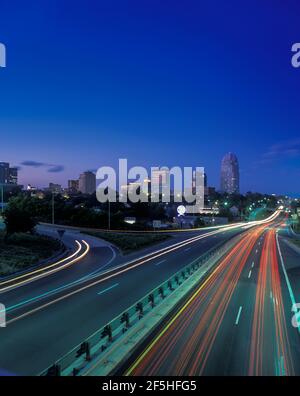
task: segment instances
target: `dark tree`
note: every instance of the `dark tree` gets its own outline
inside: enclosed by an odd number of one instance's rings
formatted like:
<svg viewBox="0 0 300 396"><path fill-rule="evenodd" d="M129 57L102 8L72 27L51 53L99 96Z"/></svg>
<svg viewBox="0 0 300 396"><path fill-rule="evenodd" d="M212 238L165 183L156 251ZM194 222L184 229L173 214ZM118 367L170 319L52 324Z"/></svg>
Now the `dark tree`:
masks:
<svg viewBox="0 0 300 396"><path fill-rule="evenodd" d="M25 232L32 232L37 223L36 216L36 199L30 197L26 197L19 195L21 196L14 197L9 200L9 204L4 213L4 219L6 226L6 232L8 236L14 233Z"/></svg>

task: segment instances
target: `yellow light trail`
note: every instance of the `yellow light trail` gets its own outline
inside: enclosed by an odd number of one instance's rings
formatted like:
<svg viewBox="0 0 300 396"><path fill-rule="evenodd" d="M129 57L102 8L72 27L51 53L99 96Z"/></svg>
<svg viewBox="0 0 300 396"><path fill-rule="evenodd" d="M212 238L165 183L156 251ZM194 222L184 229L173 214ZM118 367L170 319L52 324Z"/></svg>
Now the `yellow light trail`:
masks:
<svg viewBox="0 0 300 396"><path fill-rule="evenodd" d="M0 293L16 288L33 281L49 275L56 272L68 267L73 264L77 262L83 258L87 255L90 249L90 245L83 240L81 241L86 245L86 250L79 256L74 259L73 258L82 250L82 246L80 242L76 240L77 246L78 244L78 249L71 255L61 260L50 265L33 271L0 283L0 286L10 283L15 282L8 286L0 288ZM15 283L17 280L28 277L28 279ZM72 260L63 265L59 265L70 259ZM32 276L39 273L41 274L34 276ZM52 271L51 268L55 268Z"/></svg>
<svg viewBox="0 0 300 396"><path fill-rule="evenodd" d="M73 291L47 303L40 306L24 313L19 316L14 318L6 323L9 324L28 316L43 309L72 296L86 290L107 280L115 277L142 265L147 262L178 249L182 247L208 237L212 235L218 234L223 232L223 229L218 230L214 231L194 237L182 242L177 243L168 248L164 248L157 251L149 254L139 259L131 261L101 273L99 276L103 276L105 277ZM254 222L253 221L254 225L271 221L280 214L280 211L277 211L267 219L260 221ZM237 225L231 225L226 227L226 230L231 229L238 228ZM82 283L90 281L89 278Z"/></svg>

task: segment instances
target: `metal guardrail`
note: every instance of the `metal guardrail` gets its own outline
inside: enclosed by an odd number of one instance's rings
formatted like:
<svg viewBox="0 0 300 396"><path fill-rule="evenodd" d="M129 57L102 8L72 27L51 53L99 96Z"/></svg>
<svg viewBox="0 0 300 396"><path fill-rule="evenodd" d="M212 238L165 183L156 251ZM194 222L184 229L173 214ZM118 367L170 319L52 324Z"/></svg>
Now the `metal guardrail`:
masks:
<svg viewBox="0 0 300 396"><path fill-rule="evenodd" d="M206 262L216 254L222 254L221 245L224 249L224 241L220 243L180 270L150 292L116 317L98 330L55 362L55 363L40 374L42 376L77 375L82 368L93 358L100 353L105 351L129 329L162 301Z"/></svg>

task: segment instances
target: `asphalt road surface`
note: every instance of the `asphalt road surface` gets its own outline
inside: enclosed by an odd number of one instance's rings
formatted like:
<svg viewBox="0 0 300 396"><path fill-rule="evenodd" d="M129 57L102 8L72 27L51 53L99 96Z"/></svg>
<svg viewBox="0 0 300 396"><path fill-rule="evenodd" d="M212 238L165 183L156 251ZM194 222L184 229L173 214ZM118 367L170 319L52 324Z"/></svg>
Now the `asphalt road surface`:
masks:
<svg viewBox="0 0 300 396"><path fill-rule="evenodd" d="M145 344L123 366L122 374L131 375L279 375L300 375L300 347L299 328L292 326L292 301L300 302L300 289L299 285L300 265L300 254L285 243L281 231L278 238L277 230L285 226L274 224L270 226L261 226L250 230L244 237L219 264L209 276L182 305L164 325L151 335Z"/></svg>
<svg viewBox="0 0 300 396"><path fill-rule="evenodd" d="M178 233L178 237L159 245L126 257L118 255L109 246L99 246L91 238L87 241L91 246L89 253L84 259L69 267L46 277L0 294L0 302L6 306L7 314L7 328L0 328L0 369L2 373L16 375L35 375L39 373L102 326L173 274L211 248L244 230L240 227L235 229L212 231L214 230L202 230L195 233ZM63 238L69 238L69 243L85 236L80 234L72 235L70 230ZM117 268L129 262L122 270ZM194 238L189 243L184 240ZM172 249L173 244L180 244ZM210 233L206 237L202 234Z"/></svg>

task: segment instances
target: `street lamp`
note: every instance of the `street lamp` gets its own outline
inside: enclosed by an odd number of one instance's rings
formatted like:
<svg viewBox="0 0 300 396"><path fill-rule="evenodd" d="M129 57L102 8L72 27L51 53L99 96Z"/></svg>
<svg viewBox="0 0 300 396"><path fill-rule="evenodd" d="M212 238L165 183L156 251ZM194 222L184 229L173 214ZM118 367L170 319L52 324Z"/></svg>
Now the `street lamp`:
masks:
<svg viewBox="0 0 300 396"><path fill-rule="evenodd" d="M52 191L52 222L53 226L55 223L55 214L54 201L54 197L55 193L56 192Z"/></svg>
<svg viewBox="0 0 300 396"><path fill-rule="evenodd" d="M0 183L1 191L1 213L3 216L4 208L4 186L6 186L2 183Z"/></svg>
<svg viewBox="0 0 300 396"><path fill-rule="evenodd" d="M111 227L111 211L110 204L110 200L108 200L108 228L110 231Z"/></svg>

